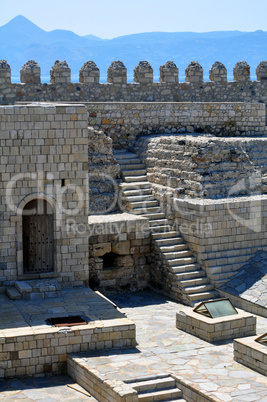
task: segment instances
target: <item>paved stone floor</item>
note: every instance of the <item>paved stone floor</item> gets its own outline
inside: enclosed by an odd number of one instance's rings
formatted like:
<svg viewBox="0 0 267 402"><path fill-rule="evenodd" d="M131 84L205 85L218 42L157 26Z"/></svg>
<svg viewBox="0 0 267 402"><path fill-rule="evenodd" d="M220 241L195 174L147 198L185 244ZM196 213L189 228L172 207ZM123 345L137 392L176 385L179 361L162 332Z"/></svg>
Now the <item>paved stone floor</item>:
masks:
<svg viewBox="0 0 267 402"><path fill-rule="evenodd" d="M180 378L192 383L201 391L211 396L216 401L222 401L251 402L256 401L267 402L267 377L249 369L233 360L233 342L226 342L215 344L211 344L175 328L175 313L183 306L162 296L148 291L132 294L115 295L109 298L137 325L137 347L133 349L117 350L94 353L82 357L89 367L97 369L103 378L124 380L149 375L167 373L173 373ZM88 397L67 386L73 381L66 376L46 378L0 381L0 399L13 400L40 401L58 401L64 399L71 401L87 400L93 401L93 397ZM267 332L267 318L257 317L257 333L261 334Z"/></svg>
<svg viewBox="0 0 267 402"><path fill-rule="evenodd" d="M267 251L257 251L254 255L246 264L237 271L236 275L232 277L232 279L222 286L222 290L242 298L251 302L267 308Z"/></svg>
<svg viewBox="0 0 267 402"><path fill-rule="evenodd" d="M131 350L103 352L96 354L90 354L90 357L83 357L83 361L87 363L88 367L96 369L103 379L118 379L123 380L151 375L166 373L173 373L177 376L189 382L194 383L196 388L205 393L212 396L213 400L226 402L231 401L247 402L252 401L267 401L267 377L251 370L233 360L233 342L226 342L211 344L175 328L175 313L182 306L152 292L143 292L135 294L114 295L111 300L117 304L128 317L136 323L137 329L137 348ZM257 317L257 332L261 334L267 331L267 318Z"/></svg>

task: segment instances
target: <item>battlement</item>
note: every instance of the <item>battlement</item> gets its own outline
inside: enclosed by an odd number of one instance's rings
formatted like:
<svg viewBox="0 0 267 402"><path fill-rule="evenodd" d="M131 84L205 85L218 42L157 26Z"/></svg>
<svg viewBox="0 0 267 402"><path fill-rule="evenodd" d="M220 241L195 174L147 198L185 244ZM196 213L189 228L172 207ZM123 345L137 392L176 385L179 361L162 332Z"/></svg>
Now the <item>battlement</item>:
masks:
<svg viewBox="0 0 267 402"><path fill-rule="evenodd" d="M257 81L251 81L250 72L250 67L246 61L238 61L233 68L233 81L227 81L227 68L220 62L216 61L209 71L210 81L204 81L204 72L202 66L196 61L192 61L185 70L185 82L179 82L179 69L173 61L168 61L159 67L159 82L154 82L154 70L148 61L140 61L134 70L134 82L127 82L127 69L122 61L113 61L107 71L107 82L100 84L100 70L94 61L86 61L79 71L79 83L71 82L71 70L66 61L56 60L50 71L50 83L41 83L41 68L35 60L30 60L20 69L20 77L21 83L11 83L11 68L7 61L0 59L0 104L11 104L20 101L66 101L70 102L111 101L140 102L148 101L157 102L208 102L213 101L218 102L222 101L237 102L260 102L267 103L267 61L260 62L256 69Z"/></svg>
<svg viewBox="0 0 267 402"><path fill-rule="evenodd" d="M62 61L56 60L50 71L50 84L63 83L71 83L71 70L66 61ZM41 83L41 69L38 63L33 60L29 60L20 70L21 83ZM107 83L116 84L120 84L127 83L127 69L122 61L113 61L107 71ZM81 68L79 72L79 82L89 84L99 83L100 71L94 61L87 61ZM148 61L140 61L134 70L134 82L142 84L153 83L153 69ZM179 69L173 61L167 61L165 64L159 67L160 76L159 83L175 83L179 82ZM185 82L198 83L203 82L203 67L196 61L192 61L185 70ZM250 81L250 67L246 61L238 61L233 68L233 73L234 81L239 81L241 82ZM216 61L209 71L209 77L211 82L227 82L227 70L223 63ZM6 60L0 60L0 75L1 79L0 83L11 82L11 68ZM256 70L257 81L267 80L267 61L261 61Z"/></svg>

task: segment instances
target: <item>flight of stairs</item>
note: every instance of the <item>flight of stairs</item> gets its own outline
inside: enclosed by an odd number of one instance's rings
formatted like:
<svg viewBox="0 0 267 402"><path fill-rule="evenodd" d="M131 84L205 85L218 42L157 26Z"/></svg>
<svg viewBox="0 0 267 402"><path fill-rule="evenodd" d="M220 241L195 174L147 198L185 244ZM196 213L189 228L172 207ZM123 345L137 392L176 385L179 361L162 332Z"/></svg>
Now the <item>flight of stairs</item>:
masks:
<svg viewBox="0 0 267 402"><path fill-rule="evenodd" d="M168 270L172 277L172 291L173 295L182 293L182 301L186 304L193 306L201 301L219 297L218 293L214 288L197 262L191 251L188 248L187 244L180 234L171 227L157 200L153 195L151 185L147 179L146 168L139 158L136 154L124 151L114 151L114 156L120 165L123 178L123 182L120 185L123 199L128 211L135 214L148 218L153 242L162 260L168 268Z"/></svg>
<svg viewBox="0 0 267 402"><path fill-rule="evenodd" d="M177 401L181 402L185 402L185 399L182 398L182 391L178 388L177 388L175 380L171 376L167 375L163 375L147 378L142 378L136 379L132 381L126 381L130 386L138 392L138 401L146 402L155 401L170 401L174 402Z"/></svg>

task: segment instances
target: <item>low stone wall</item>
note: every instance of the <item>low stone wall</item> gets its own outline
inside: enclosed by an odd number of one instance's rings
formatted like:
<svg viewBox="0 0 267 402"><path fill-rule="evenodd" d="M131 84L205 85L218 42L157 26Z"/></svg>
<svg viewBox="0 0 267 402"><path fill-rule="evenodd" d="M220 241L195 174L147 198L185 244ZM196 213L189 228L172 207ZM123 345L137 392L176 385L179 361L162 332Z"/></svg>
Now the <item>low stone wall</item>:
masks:
<svg viewBox="0 0 267 402"><path fill-rule="evenodd" d="M66 372L67 354L81 352L91 351L95 350L135 346L135 325L130 321L125 318L121 319L105 320L98 322L96 321L84 327L77 327L66 331L48 326L46 330L32 330L30 334L18 335L19 329L10 336L0 337L0 378L16 377L23 376L31 376L48 373L58 374Z"/></svg>
<svg viewBox="0 0 267 402"><path fill-rule="evenodd" d="M88 369L88 365L83 362L82 357L77 356L73 355L74 356L68 356L67 367L67 372L70 377L85 389L91 394L99 401L107 401L111 402L115 401L122 402L138 402L138 397L137 392L133 388L122 381L118 380L106 380L102 378L100 373L96 369L92 368Z"/></svg>
<svg viewBox="0 0 267 402"><path fill-rule="evenodd" d="M241 197L217 200L182 199L174 198L174 213L176 226L190 246L207 275L216 286L219 286L232 276L245 262L249 260L258 249L267 250L267 236L266 232L267 224L267 195L262 196Z"/></svg>
<svg viewBox="0 0 267 402"><path fill-rule="evenodd" d="M258 103L249 104L247 103L218 103L214 102L200 103L184 103L186 102L172 103L147 102L141 103L135 102L131 103L123 102L95 102L86 104L89 114L89 124L98 130L102 130L108 132L116 146L125 147L133 144L137 137L143 134L148 134L190 132L208 133L223 136L250 136L263 135L265 132L265 105Z"/></svg>
<svg viewBox="0 0 267 402"><path fill-rule="evenodd" d="M89 216L89 242L90 288L97 289L105 292L134 291L141 290L148 286L149 282L150 262L150 234L147 219L126 213L101 216Z"/></svg>
<svg viewBox="0 0 267 402"><path fill-rule="evenodd" d="M186 332L201 338L209 342L213 342L236 338L254 335L256 334L256 317L241 310L237 310L238 314L234 315L215 318L210 318L193 311L193 308L184 308L176 313L176 327Z"/></svg>
<svg viewBox="0 0 267 402"><path fill-rule="evenodd" d="M255 341L259 336L254 336L252 337L247 337L242 339L234 340L234 357L237 362L242 364L266 376L267 370L267 349L266 345L261 344Z"/></svg>

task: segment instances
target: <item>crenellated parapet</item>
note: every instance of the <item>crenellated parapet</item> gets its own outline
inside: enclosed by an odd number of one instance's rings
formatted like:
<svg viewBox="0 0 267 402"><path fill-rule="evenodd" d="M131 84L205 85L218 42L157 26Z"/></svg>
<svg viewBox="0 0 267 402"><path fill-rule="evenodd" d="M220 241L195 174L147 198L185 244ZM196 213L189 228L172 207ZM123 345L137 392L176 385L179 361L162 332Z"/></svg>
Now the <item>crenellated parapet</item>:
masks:
<svg viewBox="0 0 267 402"><path fill-rule="evenodd" d="M179 70L175 63L173 61L169 61L164 64L165 65L160 66L160 77L159 82L164 83L178 83L179 81Z"/></svg>
<svg viewBox="0 0 267 402"><path fill-rule="evenodd" d="M233 75L234 81L246 82L250 81L250 67L246 61L238 61L234 67L233 71Z"/></svg>
<svg viewBox="0 0 267 402"><path fill-rule="evenodd" d="M109 67L108 69L107 76L107 82L113 84L117 85L126 84L127 82L127 70L123 62L121 61L113 61Z"/></svg>
<svg viewBox="0 0 267 402"><path fill-rule="evenodd" d="M6 60L0 60L0 84L6 84L11 83L11 70L10 66L7 62Z"/></svg>
<svg viewBox="0 0 267 402"><path fill-rule="evenodd" d="M209 71L209 75L210 81L218 83L226 83L227 81L227 70L223 63L216 61L212 66L210 70Z"/></svg>
<svg viewBox="0 0 267 402"><path fill-rule="evenodd" d="M39 84L41 81L41 70L39 65L36 61L32 60L29 60L28 62L24 64L20 71L20 75L21 83L30 83Z"/></svg>
<svg viewBox="0 0 267 402"><path fill-rule="evenodd" d="M82 67L79 72L79 79L80 83L91 84L95 84L99 83L100 73L100 71L94 61L87 61Z"/></svg>
<svg viewBox="0 0 267 402"><path fill-rule="evenodd" d="M257 80L259 81L263 81L263 80L267 81L267 61L261 61L259 65L257 66L256 70Z"/></svg>
<svg viewBox="0 0 267 402"><path fill-rule="evenodd" d="M57 84L70 83L71 81L71 71L66 61L62 61L56 60L50 71L50 83L53 84Z"/></svg>
<svg viewBox="0 0 267 402"><path fill-rule="evenodd" d="M246 61L238 61L233 69L233 81L227 81L227 70L224 64L218 61L213 64L209 71L209 81L203 81L204 74L203 68L198 61L192 61L185 70L185 82L179 81L179 69L173 61L168 61L159 67L159 82L154 81L154 71L149 61L140 61L134 70L134 82L127 82L127 69L123 62L119 60L112 62L107 70L107 82L100 81L100 70L94 61L86 61L79 71L79 82L71 82L71 70L66 61L56 60L50 71L50 84L41 82L41 69L36 61L30 60L24 64L20 72L21 83L11 83L11 69L6 60L0 60L0 104L12 104L16 102L26 102L30 101L41 102L57 101L74 102L88 102L92 101L101 102L117 101L124 102L236 102L267 103L267 61L260 62L256 70L257 80L251 82L250 67Z"/></svg>
<svg viewBox="0 0 267 402"><path fill-rule="evenodd" d="M192 61L186 69L185 72L185 80L186 82L195 83L202 83L203 81L203 69L201 65L196 61Z"/></svg>
<svg viewBox="0 0 267 402"><path fill-rule="evenodd" d="M134 82L142 84L152 84L153 82L153 69L149 62L145 61L140 61L138 65L135 67L134 72Z"/></svg>

